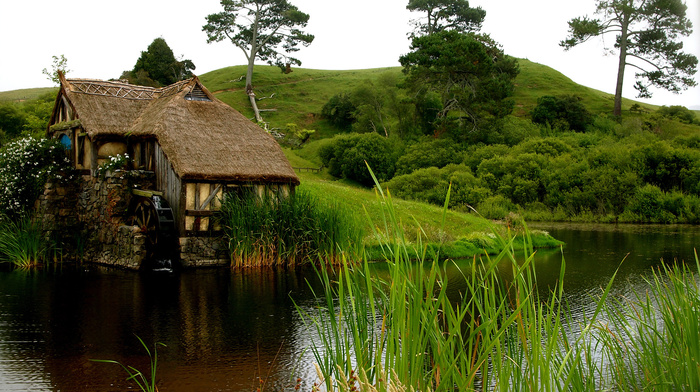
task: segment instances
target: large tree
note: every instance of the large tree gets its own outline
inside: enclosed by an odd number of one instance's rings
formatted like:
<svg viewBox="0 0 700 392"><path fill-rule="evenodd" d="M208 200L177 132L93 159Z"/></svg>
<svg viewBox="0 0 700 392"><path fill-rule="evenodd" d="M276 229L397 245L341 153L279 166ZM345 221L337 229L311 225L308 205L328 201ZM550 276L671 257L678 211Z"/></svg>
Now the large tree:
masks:
<svg viewBox="0 0 700 392"><path fill-rule="evenodd" d="M299 43L307 47L315 37L300 30L306 26L310 16L300 11L286 0L220 0L224 11L219 13L211 14L206 17L207 23L202 27L208 38L207 43L228 40L243 51L248 62L248 66L246 74L246 90L258 122L263 122L257 107L252 83L254 62L258 59L279 65L282 63L300 65L301 61L288 55L299 50Z"/></svg>
<svg viewBox="0 0 700 392"><path fill-rule="evenodd" d="M429 35L438 32L448 30L455 30L461 32L472 32L479 31L485 17L486 12L480 7L474 8L470 7L468 0L409 0L407 9L414 12L420 12L425 13L423 17L411 21L415 28L414 35Z"/></svg>
<svg viewBox="0 0 700 392"><path fill-rule="evenodd" d="M176 82L182 80L192 77L192 71L196 68L194 64L191 60L177 60L172 50L164 39L160 37L153 40L146 50L142 52L132 71L125 71L120 78L129 80L130 83L157 87L166 86Z"/></svg>
<svg viewBox="0 0 700 392"><path fill-rule="evenodd" d="M692 31L692 24L686 17L687 5L681 0L596 0L596 14L601 18L578 17L569 21L569 36L559 44L567 50L592 38L612 34L616 35L614 47L619 51L617 79L613 112L615 116L621 116L622 91L625 69L629 66L635 68L637 81L635 85L639 97L647 98L651 96L650 87L662 88L677 93L697 84L691 77L697 72L698 57L682 51L683 45L679 37L691 35Z"/></svg>
<svg viewBox="0 0 700 392"><path fill-rule="evenodd" d="M406 82L411 92L417 97L433 94L438 96L441 103L432 125L435 133L461 131L461 138L467 138L467 133L474 132L492 120L504 117L512 111L513 103L509 98L513 94L515 78L519 71L516 60L504 54L500 47L488 36L472 33L461 33L454 31L443 31L429 35L413 38L410 53L400 57L400 62L407 77Z"/></svg>

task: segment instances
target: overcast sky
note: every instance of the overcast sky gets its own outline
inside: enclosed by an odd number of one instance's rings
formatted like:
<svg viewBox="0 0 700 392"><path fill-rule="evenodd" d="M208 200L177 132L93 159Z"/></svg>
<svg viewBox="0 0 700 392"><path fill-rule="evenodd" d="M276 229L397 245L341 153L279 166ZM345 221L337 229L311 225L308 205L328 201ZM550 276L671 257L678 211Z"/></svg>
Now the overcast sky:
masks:
<svg viewBox="0 0 700 392"><path fill-rule="evenodd" d="M163 37L176 55L193 60L197 75L227 66L245 64L245 59L240 50L229 43L206 44L206 35L202 30L206 15L221 11L219 0L121 0L115 3L92 0L41 0L13 1L3 0L0 6L0 91L50 86L51 82L42 74L42 69L51 67L53 55L66 55L70 77L107 79L119 77L124 70L131 69L140 55L156 37ZM567 21L574 17L593 14L595 0L470 0L470 6L480 6L486 10L486 19L482 31L489 34L502 45L507 54L553 67L578 83L610 93L614 92L617 59L613 56L603 56L605 44L611 45L613 41L594 40L566 52L557 44L567 36ZM290 0L301 10L311 15L307 31L317 37L310 47L302 49L298 54L304 68L343 70L399 66L398 58L409 51L409 20L418 16L404 9L409 0ZM696 87L679 95L653 89L654 98L645 101L659 105L680 105L700 109L700 88ZM684 50L700 57L700 0L685 0L696 31L685 42ZM627 68L625 97L634 98L633 79L634 68ZM700 83L700 72L694 77Z"/></svg>

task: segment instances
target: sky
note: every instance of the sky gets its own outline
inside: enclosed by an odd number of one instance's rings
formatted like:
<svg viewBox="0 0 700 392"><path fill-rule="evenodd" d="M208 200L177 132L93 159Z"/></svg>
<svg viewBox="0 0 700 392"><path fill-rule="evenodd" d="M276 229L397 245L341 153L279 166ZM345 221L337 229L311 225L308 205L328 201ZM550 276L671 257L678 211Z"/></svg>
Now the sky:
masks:
<svg viewBox="0 0 700 392"><path fill-rule="evenodd" d="M196 66L195 74L201 74L224 67L246 63L243 53L229 42L207 44L206 34L202 30L206 15L222 11L219 0L122 0L115 2L88 0L41 0L15 1L3 0L0 9L0 91L52 86L41 69L51 69L52 56L64 55L68 61L69 77L105 79L118 78L124 70L132 69L141 52L157 37L164 38L176 56L192 60ZM507 54L552 67L578 83L609 93L614 93L617 64L617 56L604 54L606 45L611 46L614 39L595 39L566 51L557 44L567 36L567 21L578 16L593 15L595 0L470 0L470 6L481 6L487 13L482 30L500 43ZM306 31L316 36L314 42L297 53L303 68L335 70L377 68L399 66L398 58L409 51L409 21L420 15L406 11L407 0L289 0L302 11L311 15ZM640 101L658 105L680 105L700 110L700 86L677 95L655 88L653 98ZM684 40L684 51L700 56L700 0L686 0L688 15L694 26L694 33ZM623 95L628 98L635 98L633 69L628 67ZM694 77L700 85L700 72Z"/></svg>

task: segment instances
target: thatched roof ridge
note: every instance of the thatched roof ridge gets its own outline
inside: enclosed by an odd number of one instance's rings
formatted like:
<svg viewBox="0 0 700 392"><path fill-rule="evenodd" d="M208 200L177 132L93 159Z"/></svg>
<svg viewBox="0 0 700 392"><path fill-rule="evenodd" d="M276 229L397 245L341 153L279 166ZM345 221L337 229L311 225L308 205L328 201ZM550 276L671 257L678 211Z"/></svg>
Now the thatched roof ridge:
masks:
<svg viewBox="0 0 700 392"><path fill-rule="evenodd" d="M278 144L272 136L230 106L217 99L195 77L163 88L136 86L127 83L89 79L63 79L62 89L74 108L85 130L92 139L129 135L136 138L156 138L177 174L183 179L270 182L290 182L298 184L299 180ZM186 95L197 87L212 101L187 100Z"/></svg>

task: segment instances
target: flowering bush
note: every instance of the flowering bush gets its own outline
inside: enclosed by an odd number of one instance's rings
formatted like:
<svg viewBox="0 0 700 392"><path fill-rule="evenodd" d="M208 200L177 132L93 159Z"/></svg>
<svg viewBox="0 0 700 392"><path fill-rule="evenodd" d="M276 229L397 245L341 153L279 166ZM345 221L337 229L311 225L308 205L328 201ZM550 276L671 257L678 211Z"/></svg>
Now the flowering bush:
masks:
<svg viewBox="0 0 700 392"><path fill-rule="evenodd" d="M70 162L65 153L64 147L56 140L25 138L9 143L0 154L0 211L10 217L17 217L30 210L33 206L34 201L41 195L45 183L51 178L61 178L61 173L70 168Z"/></svg>
<svg viewBox="0 0 700 392"><path fill-rule="evenodd" d="M108 172L123 169L127 164L130 156L126 153L124 154L119 154L115 156L110 156L110 160L101 165L97 170L97 174L100 178L104 178L105 174Z"/></svg>

